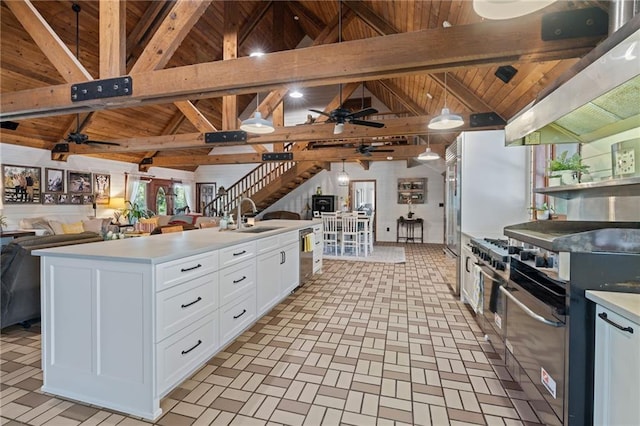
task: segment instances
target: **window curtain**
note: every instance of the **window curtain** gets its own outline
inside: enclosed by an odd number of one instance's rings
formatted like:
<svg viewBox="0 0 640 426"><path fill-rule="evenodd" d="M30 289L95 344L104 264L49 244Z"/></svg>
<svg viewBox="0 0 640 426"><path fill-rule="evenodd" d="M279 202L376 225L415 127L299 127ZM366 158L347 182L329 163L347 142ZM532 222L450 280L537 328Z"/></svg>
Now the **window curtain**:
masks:
<svg viewBox="0 0 640 426"><path fill-rule="evenodd" d="M183 183L182 186L183 187L186 201L186 204L192 212L196 211L194 203L193 185L189 183Z"/></svg>
<svg viewBox="0 0 640 426"><path fill-rule="evenodd" d="M135 202L140 185L140 177L129 174L126 174L126 188L125 199L133 204Z"/></svg>

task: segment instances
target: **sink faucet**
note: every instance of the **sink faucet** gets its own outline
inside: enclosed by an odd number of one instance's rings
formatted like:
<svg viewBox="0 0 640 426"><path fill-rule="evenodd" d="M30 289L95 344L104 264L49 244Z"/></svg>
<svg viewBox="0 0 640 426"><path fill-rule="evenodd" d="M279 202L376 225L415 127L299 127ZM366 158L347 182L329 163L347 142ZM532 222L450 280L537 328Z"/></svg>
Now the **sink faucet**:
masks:
<svg viewBox="0 0 640 426"><path fill-rule="evenodd" d="M237 214L237 219L238 223L237 225L237 229L240 229L244 227L244 224L242 218L242 204L244 201L248 201L252 205L253 213L257 213L257 208L254 202L251 198L241 196L239 203L238 201Z"/></svg>

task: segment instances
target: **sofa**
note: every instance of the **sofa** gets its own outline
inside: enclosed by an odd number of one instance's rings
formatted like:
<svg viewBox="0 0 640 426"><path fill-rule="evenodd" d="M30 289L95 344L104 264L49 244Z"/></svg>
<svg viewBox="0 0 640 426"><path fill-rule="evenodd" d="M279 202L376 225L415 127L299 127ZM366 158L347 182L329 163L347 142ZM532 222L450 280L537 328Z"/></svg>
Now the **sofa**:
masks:
<svg viewBox="0 0 640 426"><path fill-rule="evenodd" d="M94 232L80 232L82 233L22 237L13 240L2 248L0 255L1 272L0 277L0 329L16 324L21 323L25 326L29 326L29 321L40 317L40 257L31 254L32 250L85 243L103 241L101 234Z"/></svg>

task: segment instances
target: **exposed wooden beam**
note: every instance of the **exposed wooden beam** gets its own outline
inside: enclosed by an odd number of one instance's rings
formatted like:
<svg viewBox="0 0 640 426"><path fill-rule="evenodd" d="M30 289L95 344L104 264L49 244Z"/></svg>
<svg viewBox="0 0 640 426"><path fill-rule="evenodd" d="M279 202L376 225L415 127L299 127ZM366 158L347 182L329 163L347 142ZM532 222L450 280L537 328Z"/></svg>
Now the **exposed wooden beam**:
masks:
<svg viewBox="0 0 640 426"><path fill-rule="evenodd" d="M366 160L358 159L356 161L363 169L364 170L369 170L370 168L370 161Z"/></svg>
<svg viewBox="0 0 640 426"><path fill-rule="evenodd" d="M251 14L248 18L246 24L243 26L238 35L238 46L241 46L246 40L251 33L259 23L272 5L273 1L262 1L257 4Z"/></svg>
<svg viewBox="0 0 640 426"><path fill-rule="evenodd" d="M223 29L223 60L229 60L238 58L238 21L239 15L237 2L228 1L223 3L224 14ZM238 113L237 95L228 95L222 97L222 130L233 130L237 129Z"/></svg>
<svg viewBox="0 0 640 426"><path fill-rule="evenodd" d="M217 130L204 115L200 112L196 106L192 103L188 101L179 101L174 103L174 104L194 126L199 131L204 133L207 132L213 132L217 131Z"/></svg>
<svg viewBox="0 0 640 426"><path fill-rule="evenodd" d="M152 166L161 167L194 166L199 165L234 164L260 163L262 162L260 154L247 153L249 154L222 154L200 155L168 156L154 157ZM311 150L297 151L293 153L293 161L339 161L343 159L346 161L363 161L363 155L358 153L352 148L324 148ZM398 145L396 146L384 147L395 151L391 152L382 152L378 153L372 150L371 156L367 156L365 161L384 160L390 155L396 160L400 160L415 157L426 150L424 145Z"/></svg>
<svg viewBox="0 0 640 426"><path fill-rule="evenodd" d="M423 73L430 73L470 66L507 63L519 60L546 60L576 57L590 50L599 38L579 38L544 42L539 38L540 18L528 18L524 20L489 21L463 26L433 29L272 53L259 58L243 57L236 59L131 74L134 82L134 93L128 97L85 101L74 103L69 99L70 88L69 84L5 93L2 98L0 119L18 119L37 116L61 114L90 109L122 108L131 105L153 104L190 98L196 99L277 89L292 83L304 86L316 86ZM332 58L320 63L317 58ZM280 72L285 66L288 72Z"/></svg>
<svg viewBox="0 0 640 426"><path fill-rule="evenodd" d="M298 20L309 37L315 40L325 27L324 22L300 3L299 1L288 1L288 7L295 16L298 16Z"/></svg>
<svg viewBox="0 0 640 426"><path fill-rule="evenodd" d="M132 68L130 72L132 74L148 71L156 70L164 68L186 36L208 7L212 0L201 0L197 1L185 0L178 0L169 14L154 34L149 43Z"/></svg>
<svg viewBox="0 0 640 426"><path fill-rule="evenodd" d="M404 106L410 113L417 116L426 114L426 111L415 102L408 96L403 92L404 91L391 81L387 80L379 80L378 83L391 93L400 104Z"/></svg>
<svg viewBox="0 0 640 426"><path fill-rule="evenodd" d="M149 2L147 8L132 31L127 38L126 43L126 51L128 52L127 61L127 69L131 68L144 50L147 40L151 38L172 8L176 0L158 0Z"/></svg>
<svg viewBox="0 0 640 426"><path fill-rule="evenodd" d="M126 74L126 1L100 1L99 8L99 23L100 73L100 78L102 79L121 76Z"/></svg>
<svg viewBox="0 0 640 426"><path fill-rule="evenodd" d="M376 12L363 2L359 1L344 1L343 3L352 10L362 20L370 27L380 35L396 34L398 31L395 27L379 16Z"/></svg>
<svg viewBox="0 0 640 426"><path fill-rule="evenodd" d="M203 148L219 146L230 146L230 143L208 144L204 142L204 135L200 133L142 137L114 140L120 146L93 146L69 144L69 150L75 154L81 154L107 152L137 152L155 150L161 150ZM357 139L370 140L374 138L431 134L448 134L468 130L487 130L503 128L505 126L469 127L469 116L462 114L466 125L448 132L429 130L427 124L433 116L426 116L395 118L380 120L386 126L382 128L375 128L349 124L345 124L344 130L339 139L345 141ZM322 141L337 140L333 132L334 125L328 123L282 127L277 127L274 133L261 135L251 135L248 139L247 144L254 145L260 145L284 142L305 143L309 141Z"/></svg>
<svg viewBox="0 0 640 426"><path fill-rule="evenodd" d="M453 76L448 75L446 79L446 91L453 96L467 108L473 112L490 112L494 111L494 108L488 104L469 89ZM445 73L434 73L429 75L434 81L444 89L445 89Z"/></svg>
<svg viewBox="0 0 640 426"><path fill-rule="evenodd" d="M4 2L44 54L64 79L68 83L93 80L93 78L50 26L29 0L24 0L20 1L8 1Z"/></svg>

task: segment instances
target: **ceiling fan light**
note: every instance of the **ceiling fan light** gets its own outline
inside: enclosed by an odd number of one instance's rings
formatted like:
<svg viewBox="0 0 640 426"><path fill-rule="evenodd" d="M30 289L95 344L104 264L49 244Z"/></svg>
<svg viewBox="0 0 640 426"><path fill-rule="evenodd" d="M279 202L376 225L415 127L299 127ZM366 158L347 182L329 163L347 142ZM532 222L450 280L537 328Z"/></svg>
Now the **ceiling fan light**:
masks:
<svg viewBox="0 0 640 426"><path fill-rule="evenodd" d="M438 130L447 129L451 129L459 127L464 125L464 119L459 115L451 113L449 109L445 107L442 109L441 114L431 119L428 125L428 129L434 129Z"/></svg>
<svg viewBox="0 0 640 426"><path fill-rule="evenodd" d="M333 134L339 134L343 133L344 129L344 123L336 123L334 127Z"/></svg>
<svg viewBox="0 0 640 426"><path fill-rule="evenodd" d="M484 18L498 20L515 18L529 14L541 9L555 2L557 0L473 0L473 8L477 15Z"/></svg>
<svg viewBox="0 0 640 426"><path fill-rule="evenodd" d="M440 158L440 156L438 153L431 151L431 147L427 147L425 151L426 152L421 153L417 158L422 161L427 161L436 160Z"/></svg>
<svg viewBox="0 0 640 426"><path fill-rule="evenodd" d="M294 90L289 93L289 97L294 98L294 99L301 98L303 97L303 93L298 90Z"/></svg>
<svg viewBox="0 0 640 426"><path fill-rule="evenodd" d="M253 118L250 118L243 121L240 127L240 129L248 133L263 134L274 133L275 129L273 125L269 120L263 119L260 112L256 111Z"/></svg>

